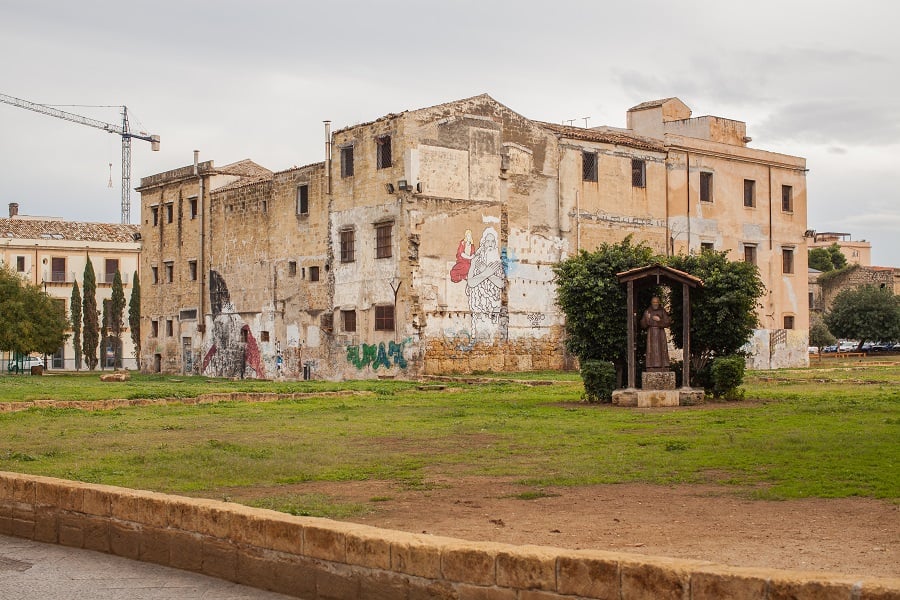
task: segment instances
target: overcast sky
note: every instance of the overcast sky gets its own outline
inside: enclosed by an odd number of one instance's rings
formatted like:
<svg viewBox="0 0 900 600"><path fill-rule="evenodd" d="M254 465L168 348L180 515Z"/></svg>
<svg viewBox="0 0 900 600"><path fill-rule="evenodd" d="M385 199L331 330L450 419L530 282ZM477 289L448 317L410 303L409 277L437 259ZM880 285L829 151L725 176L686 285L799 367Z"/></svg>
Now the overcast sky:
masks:
<svg viewBox="0 0 900 600"><path fill-rule="evenodd" d="M423 107L484 92L527 117L556 122L590 116L589 125L624 126L626 108L645 100L678 95L699 115L712 114L746 121L753 146L808 158L809 227L853 233L855 239L871 239L875 264L900 265L900 3L891 0L843 2L600 1L330 1L83 1L0 0L0 93L48 104L128 105L134 129L162 135L162 151L152 154L147 142L133 142L134 186L140 177L191 163L193 150L221 165L248 157L274 171L323 159L323 119L338 128L393 112ZM0 103L0 203L19 202L23 213L119 222L121 138ZM118 123L119 110L76 107L67 110ZM138 222L139 194L132 193L132 222Z"/></svg>

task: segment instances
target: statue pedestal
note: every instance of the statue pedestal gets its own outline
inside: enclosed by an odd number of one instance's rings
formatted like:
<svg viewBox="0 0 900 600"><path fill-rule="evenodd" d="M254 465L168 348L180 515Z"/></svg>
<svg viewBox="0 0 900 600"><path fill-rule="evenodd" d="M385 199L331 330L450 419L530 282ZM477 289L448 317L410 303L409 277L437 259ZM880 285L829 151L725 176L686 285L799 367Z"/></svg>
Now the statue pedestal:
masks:
<svg viewBox="0 0 900 600"><path fill-rule="evenodd" d="M690 388L681 388L666 390L625 389L615 390L612 395L612 404L618 406L643 408L689 406L705 403L704 391Z"/></svg>
<svg viewBox="0 0 900 600"><path fill-rule="evenodd" d="M674 371L646 371L642 373L642 390L674 390L676 387L676 377Z"/></svg>

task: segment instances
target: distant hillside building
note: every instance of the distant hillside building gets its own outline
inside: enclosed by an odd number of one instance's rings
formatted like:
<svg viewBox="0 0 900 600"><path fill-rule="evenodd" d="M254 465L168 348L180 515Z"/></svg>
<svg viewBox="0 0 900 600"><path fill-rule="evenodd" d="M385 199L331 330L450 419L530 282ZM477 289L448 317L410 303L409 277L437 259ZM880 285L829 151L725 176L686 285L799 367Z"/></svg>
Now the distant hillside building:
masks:
<svg viewBox="0 0 900 600"><path fill-rule="evenodd" d="M142 368L151 371L200 373L229 377L350 378L484 370L556 369L570 363L563 346L564 318L556 305L552 266L576 252L633 235L662 253L730 250L732 258L757 263L768 289L751 346L754 368L807 365L806 163L802 158L748 148L745 123L711 116L692 118L690 109L676 97L642 104L628 110L628 128L579 128L526 119L485 94L424 109L397 113L328 134L325 161L273 173L248 160L218 168L210 161L142 178Z"/></svg>
<svg viewBox="0 0 900 600"><path fill-rule="evenodd" d="M809 249L818 248L827 248L836 243L849 264L855 264L863 266L871 266L871 243L865 240L853 240L851 233L833 232L815 232L808 245Z"/></svg>
<svg viewBox="0 0 900 600"><path fill-rule="evenodd" d="M116 270L120 270L127 302L130 295L133 274L138 270L141 247L138 226L117 224L77 222L56 218L20 215L18 203L9 203L9 218L0 218L0 263L7 264L27 281L39 285L60 304L69 319L70 302L73 284L76 280L83 292L83 272L89 255L96 274L98 307L111 297L113 278ZM76 368L72 336L47 362L46 369L71 369ZM122 338L123 367L137 368L133 345L128 328L126 308ZM115 350L111 341L106 348L98 348L98 356L105 366L113 366ZM5 369L8 361L3 359L0 369Z"/></svg>

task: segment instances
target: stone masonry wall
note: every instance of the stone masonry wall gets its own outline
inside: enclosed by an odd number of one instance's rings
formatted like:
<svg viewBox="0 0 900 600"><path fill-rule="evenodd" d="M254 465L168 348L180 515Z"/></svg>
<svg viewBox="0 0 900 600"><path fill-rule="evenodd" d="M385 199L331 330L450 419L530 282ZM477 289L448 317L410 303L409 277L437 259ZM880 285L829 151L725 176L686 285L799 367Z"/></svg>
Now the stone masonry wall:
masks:
<svg viewBox="0 0 900 600"><path fill-rule="evenodd" d="M200 573L309 600L401 599L500 600L655 599L700 600L730 598L762 600L884 600L900 598L900 578L859 577L765 569L728 567L714 563L589 550L571 550L534 546L516 546L406 533L311 517L300 517L234 504L5 472L0 472L0 534L98 551Z"/></svg>

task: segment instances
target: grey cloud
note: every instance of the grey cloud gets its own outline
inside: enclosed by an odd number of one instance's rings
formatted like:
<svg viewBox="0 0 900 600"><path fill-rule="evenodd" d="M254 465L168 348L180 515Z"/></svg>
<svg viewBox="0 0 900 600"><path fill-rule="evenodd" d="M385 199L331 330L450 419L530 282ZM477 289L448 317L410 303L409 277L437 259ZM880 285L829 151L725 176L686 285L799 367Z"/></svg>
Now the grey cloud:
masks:
<svg viewBox="0 0 900 600"><path fill-rule="evenodd" d="M895 144L900 138L900 109L895 105L874 103L863 106L860 102L835 99L795 102L779 107L759 126L760 132L770 140L799 140L815 144L861 145L884 145Z"/></svg>

